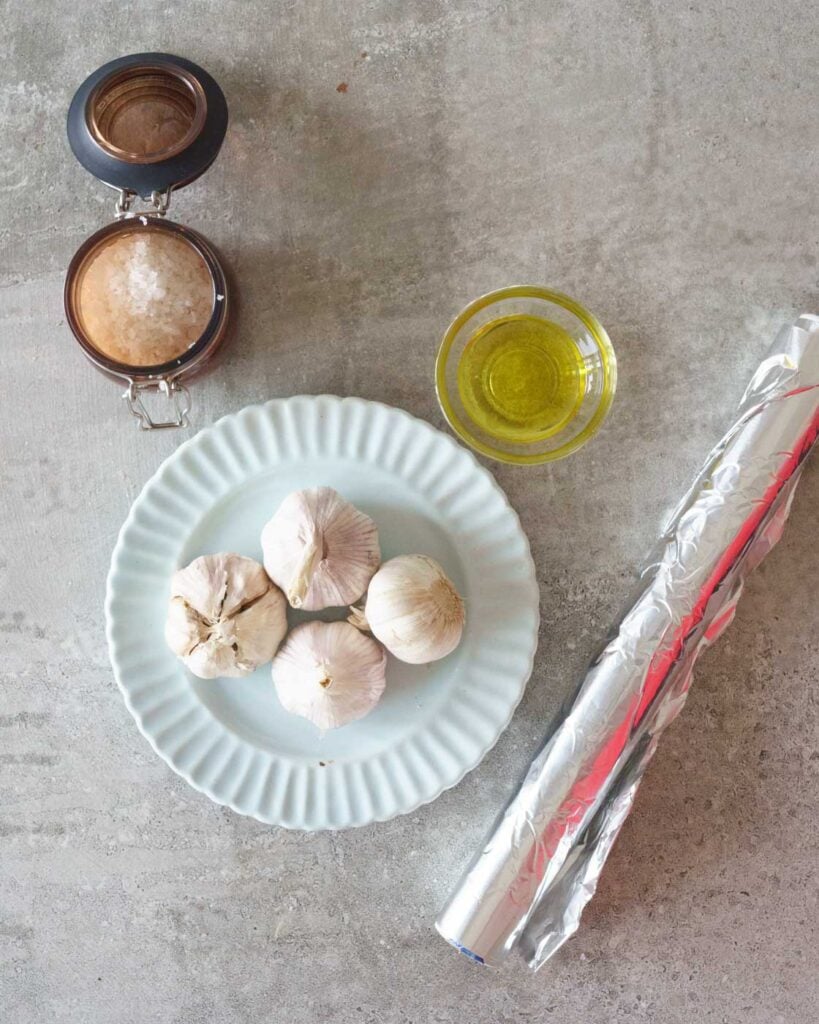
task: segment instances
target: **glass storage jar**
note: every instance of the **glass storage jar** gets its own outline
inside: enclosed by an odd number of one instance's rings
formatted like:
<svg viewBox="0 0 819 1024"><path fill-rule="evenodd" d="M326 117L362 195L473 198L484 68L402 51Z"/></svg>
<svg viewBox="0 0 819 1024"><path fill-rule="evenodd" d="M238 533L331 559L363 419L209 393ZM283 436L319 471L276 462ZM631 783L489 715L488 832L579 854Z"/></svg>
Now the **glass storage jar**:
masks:
<svg viewBox="0 0 819 1024"><path fill-rule="evenodd" d="M193 229L166 219L171 193L199 177L216 158L226 133L228 114L223 91L206 71L184 58L161 53L142 53L119 58L96 70L79 88L70 105L67 127L69 142L78 161L94 176L119 192L113 221L89 237L76 252L68 268L64 292L67 322L87 357L100 371L126 385L124 397L142 429L186 425L191 401L184 382L202 369L225 337L231 304L230 287L220 257L209 241ZM161 392L170 402L169 418L155 419L144 400L148 392Z"/></svg>

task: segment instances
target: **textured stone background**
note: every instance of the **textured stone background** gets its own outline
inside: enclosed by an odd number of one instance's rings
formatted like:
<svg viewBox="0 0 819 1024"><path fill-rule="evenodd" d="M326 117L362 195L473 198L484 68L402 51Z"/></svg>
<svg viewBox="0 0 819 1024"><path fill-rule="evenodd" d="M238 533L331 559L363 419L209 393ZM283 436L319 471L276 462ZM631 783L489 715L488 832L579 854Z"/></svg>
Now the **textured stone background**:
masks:
<svg viewBox="0 0 819 1024"><path fill-rule="evenodd" d="M660 521L727 422L748 377L781 321L818 307L816 184L819 20L811 5L753 0L735 4L548 0L239 2L35 4L9 0L2 7L0 229L2 346L0 829L0 1016L10 1024L265 1021L299 1024L391 1024L630 1021L805 1024L819 1017L816 962L817 752L816 704L819 465L808 467L784 541L752 580L730 633L702 661L687 710L663 743L578 936L536 977L516 962L498 974L474 968L433 934L434 914L613 616ZM542 591L543 625L538 663L523 704L493 753L460 785L411 817L345 834L298 835L272 829L212 805L169 771L140 737L111 680L100 607L107 564L119 525L144 481L181 440L179 433L138 434L111 385L84 362L62 317L63 270L82 239L112 216L112 195L73 162L63 135L71 92L100 62L139 48L174 50L206 65L225 87L233 116L228 141L212 172L174 200L174 213L221 245L242 287L241 327L220 371L195 387L195 424L272 396L325 391L382 399L442 425L431 385L435 346L450 317L477 293L518 280L550 283L584 299L608 327L620 359L620 388L607 429L588 449L549 469L493 468L530 533Z"/></svg>

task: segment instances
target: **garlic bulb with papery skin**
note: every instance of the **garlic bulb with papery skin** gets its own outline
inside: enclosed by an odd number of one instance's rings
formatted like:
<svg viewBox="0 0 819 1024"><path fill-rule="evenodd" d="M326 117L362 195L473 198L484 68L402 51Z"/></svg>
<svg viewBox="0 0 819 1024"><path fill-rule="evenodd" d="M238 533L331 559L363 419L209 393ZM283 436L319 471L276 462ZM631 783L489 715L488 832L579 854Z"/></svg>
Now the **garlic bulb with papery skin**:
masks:
<svg viewBox="0 0 819 1024"><path fill-rule="evenodd" d="M380 700L385 687L386 653L376 642L345 622L309 622L294 628L273 660L272 677L279 699L286 710L306 718L322 730L337 728L366 715Z"/></svg>
<svg viewBox="0 0 819 1024"><path fill-rule="evenodd" d="M465 620L464 602L442 568L434 559L421 555L406 555L392 559L382 565L370 582L363 614L354 608L349 620L356 627L370 630L397 659L412 664L428 663L445 657L460 643Z"/></svg>
<svg viewBox="0 0 819 1024"><path fill-rule="evenodd" d="M199 557L171 577L171 596L165 630L166 642L196 676L206 679L222 676L239 677L248 675L273 657L286 632L286 602L282 593L270 580L261 565L253 560L236 554L223 553Z"/></svg>
<svg viewBox="0 0 819 1024"><path fill-rule="evenodd" d="M265 568L271 579L283 590L292 607L313 610L350 604L360 598L381 560L376 523L327 486L294 492L288 496L262 531L261 539Z"/></svg>

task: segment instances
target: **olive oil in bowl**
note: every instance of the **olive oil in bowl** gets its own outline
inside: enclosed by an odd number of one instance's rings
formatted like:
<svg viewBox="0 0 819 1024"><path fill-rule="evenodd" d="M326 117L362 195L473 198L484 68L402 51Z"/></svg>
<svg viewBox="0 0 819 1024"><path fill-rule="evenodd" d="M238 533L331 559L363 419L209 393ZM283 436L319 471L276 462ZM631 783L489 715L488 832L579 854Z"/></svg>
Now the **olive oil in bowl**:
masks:
<svg viewBox="0 0 819 1024"><path fill-rule="evenodd" d="M473 422L492 436L511 442L527 444L543 440L562 431L576 415L582 403L586 388L585 362L579 347L565 328L543 317L526 313L516 313L494 319L480 326L466 342L457 367L457 387L464 408Z"/></svg>
<svg viewBox="0 0 819 1024"><path fill-rule="evenodd" d="M530 465L561 459L582 447L599 429L611 406L617 379L616 358L607 333L595 316L568 295L535 285L515 285L483 295L464 308L445 331L435 364L435 386L441 407L451 427L461 439L482 454L511 464Z"/></svg>

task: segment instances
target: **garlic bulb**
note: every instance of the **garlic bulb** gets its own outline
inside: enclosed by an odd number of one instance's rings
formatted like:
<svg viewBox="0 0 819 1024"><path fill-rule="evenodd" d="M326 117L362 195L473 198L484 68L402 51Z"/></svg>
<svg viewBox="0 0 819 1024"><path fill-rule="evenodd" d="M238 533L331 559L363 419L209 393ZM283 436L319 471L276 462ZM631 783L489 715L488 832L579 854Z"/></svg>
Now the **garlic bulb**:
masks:
<svg viewBox="0 0 819 1024"><path fill-rule="evenodd" d="M171 597L165 631L166 642L196 676L206 679L222 676L239 677L249 675L260 665L271 660L286 632L286 603L280 590L273 585L261 566L253 560L236 554L224 553L200 557L174 574L171 583Z"/></svg>
<svg viewBox="0 0 819 1024"><path fill-rule="evenodd" d="M261 537L265 569L273 581L280 586L293 607L314 610L349 604L361 597L380 561L380 553L377 530L373 521L328 486L290 493L264 528Z"/></svg>
<svg viewBox="0 0 819 1024"><path fill-rule="evenodd" d="M376 642L345 622L309 622L294 628L274 659L272 666L272 677L279 699L286 710L306 718L322 730L340 727L367 714L379 701L385 687L386 654Z"/></svg>
<svg viewBox="0 0 819 1024"><path fill-rule="evenodd" d="M397 659L412 664L428 663L444 657L457 647L462 635L465 618L463 601L439 564L432 558L421 555L398 556L383 564L371 580L363 613L353 608L349 621L358 628L369 629Z"/></svg>

